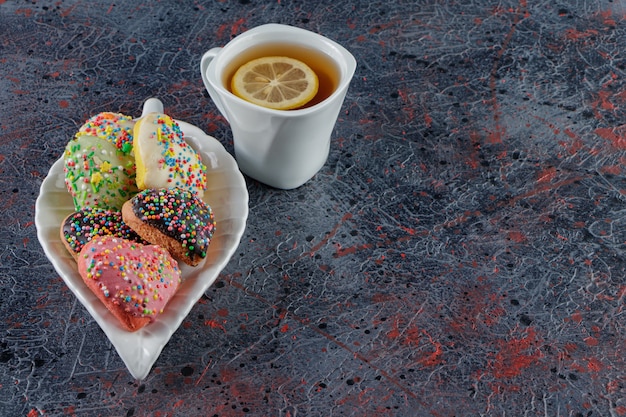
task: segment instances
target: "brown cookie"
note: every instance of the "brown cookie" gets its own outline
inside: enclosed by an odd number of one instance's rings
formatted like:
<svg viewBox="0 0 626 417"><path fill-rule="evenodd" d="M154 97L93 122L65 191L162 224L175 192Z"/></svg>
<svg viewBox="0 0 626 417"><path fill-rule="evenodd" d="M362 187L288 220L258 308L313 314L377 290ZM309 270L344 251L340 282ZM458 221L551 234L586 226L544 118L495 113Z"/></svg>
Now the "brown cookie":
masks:
<svg viewBox="0 0 626 417"><path fill-rule="evenodd" d="M197 265L206 258L208 248L216 227L213 211L206 203L191 192L180 188L145 189L122 206L122 215L124 222L146 241L162 246L168 250L175 258L193 266Z"/></svg>

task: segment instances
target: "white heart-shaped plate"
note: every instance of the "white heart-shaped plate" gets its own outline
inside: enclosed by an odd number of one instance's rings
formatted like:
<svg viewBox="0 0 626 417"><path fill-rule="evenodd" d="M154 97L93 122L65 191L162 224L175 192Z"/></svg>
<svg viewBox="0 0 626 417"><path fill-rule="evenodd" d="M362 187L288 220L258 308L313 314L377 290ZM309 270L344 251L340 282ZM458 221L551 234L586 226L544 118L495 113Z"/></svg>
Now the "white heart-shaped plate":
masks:
<svg viewBox="0 0 626 417"><path fill-rule="evenodd" d="M41 186L35 209L35 221L38 237L46 255L66 284L97 322L111 342L134 378L141 380L147 376L164 347L198 300L213 283L231 258L239 244L244 232L248 215L249 198L245 181L234 159L215 138L208 136L200 128L177 120L188 143L201 154L203 161L207 166L207 188L203 199L213 208L217 227L208 250L207 258L198 266L192 267L181 263L183 282L163 313L152 323L135 332L129 332L123 329L107 309L85 285L77 270L77 264L61 242L60 227L64 218L75 210L72 199L65 186L62 157L54 163Z"/></svg>

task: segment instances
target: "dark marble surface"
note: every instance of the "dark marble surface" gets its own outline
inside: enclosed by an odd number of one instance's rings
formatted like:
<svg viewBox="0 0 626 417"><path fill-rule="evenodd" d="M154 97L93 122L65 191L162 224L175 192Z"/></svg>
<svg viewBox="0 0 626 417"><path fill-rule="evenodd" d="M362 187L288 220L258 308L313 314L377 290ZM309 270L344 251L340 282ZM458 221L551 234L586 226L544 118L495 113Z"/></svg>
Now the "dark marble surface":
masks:
<svg viewBox="0 0 626 417"><path fill-rule="evenodd" d="M508 416L626 416L626 180L626 4L617 0L540 1L486 0L371 2L326 1L171 1L149 2L0 0L0 206L5 219L0 227L0 415L7 416ZM168 343L146 380L134 381L104 334L56 273L40 247L34 223L34 204L43 178L77 128L90 115L107 110L139 115L144 99L159 96L170 115L202 128L232 152L231 131L203 89L198 68L201 53L252 27L269 22L291 24L326 35L353 51L359 65L334 133L330 158L320 173L300 189L279 192L249 179L250 217L240 247L215 284L204 295Z"/></svg>

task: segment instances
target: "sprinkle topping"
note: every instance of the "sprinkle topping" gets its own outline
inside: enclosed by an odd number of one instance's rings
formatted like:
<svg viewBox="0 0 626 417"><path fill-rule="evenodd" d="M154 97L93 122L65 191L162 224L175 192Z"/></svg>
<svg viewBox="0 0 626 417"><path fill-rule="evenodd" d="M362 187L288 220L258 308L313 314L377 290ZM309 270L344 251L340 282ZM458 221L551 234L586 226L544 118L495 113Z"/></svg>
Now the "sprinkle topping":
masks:
<svg viewBox="0 0 626 417"><path fill-rule="evenodd" d="M103 296L116 306L136 317L148 317L152 318L162 312L169 299L174 293L181 281L181 272L176 262L165 249L156 245L145 245L112 236L103 236L95 239L88 243L83 249L79 260L85 272L85 279L97 281L97 285Z"/></svg>
<svg viewBox="0 0 626 417"><path fill-rule="evenodd" d="M186 141L178 123L166 114L150 113L139 120L135 126L134 134L135 138L134 149L137 165L137 182L139 189L158 188L166 187L170 188L175 187L186 189L202 197L206 184L206 167L203 163L201 157Z"/></svg>
<svg viewBox="0 0 626 417"><path fill-rule="evenodd" d="M88 119L79 130L75 137L86 135L98 137L106 140L111 143L120 151L125 155L129 155L132 150L134 121L132 117L120 113L102 112Z"/></svg>
<svg viewBox="0 0 626 417"><path fill-rule="evenodd" d="M123 222L121 212L95 208L87 208L73 213L65 219L62 228L64 238L73 252L78 253L82 250L83 246L96 237L109 235L143 243L147 243L140 238L130 227Z"/></svg>
<svg viewBox="0 0 626 417"><path fill-rule="evenodd" d="M198 257L202 258L206 257L208 247L215 230L215 221L212 209L202 200L189 191L178 188L149 189L142 191L131 200L134 214L145 223L156 228L166 235L178 241L185 250L185 254L192 259Z"/></svg>
<svg viewBox="0 0 626 417"><path fill-rule="evenodd" d="M78 134L66 146L64 154L64 170L66 187L73 197L76 212L85 207L96 207L106 209L119 210L124 202L138 191L135 180L136 174L134 158L130 154L126 154L118 150L115 144L99 137L85 134Z"/></svg>

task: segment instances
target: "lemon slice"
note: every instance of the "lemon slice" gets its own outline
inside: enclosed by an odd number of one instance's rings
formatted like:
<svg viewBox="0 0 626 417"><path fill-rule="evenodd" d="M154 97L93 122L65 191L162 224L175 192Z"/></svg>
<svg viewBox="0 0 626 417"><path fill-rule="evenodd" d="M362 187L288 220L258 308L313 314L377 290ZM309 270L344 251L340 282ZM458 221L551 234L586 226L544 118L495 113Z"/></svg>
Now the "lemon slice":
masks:
<svg viewBox="0 0 626 417"><path fill-rule="evenodd" d="M241 66L235 73L232 79L231 88L235 95L249 102L272 109L283 110L295 109L304 105L314 98L318 90L319 83L318 78L314 71L304 63L293 58L278 56L272 56L255 59Z"/></svg>

